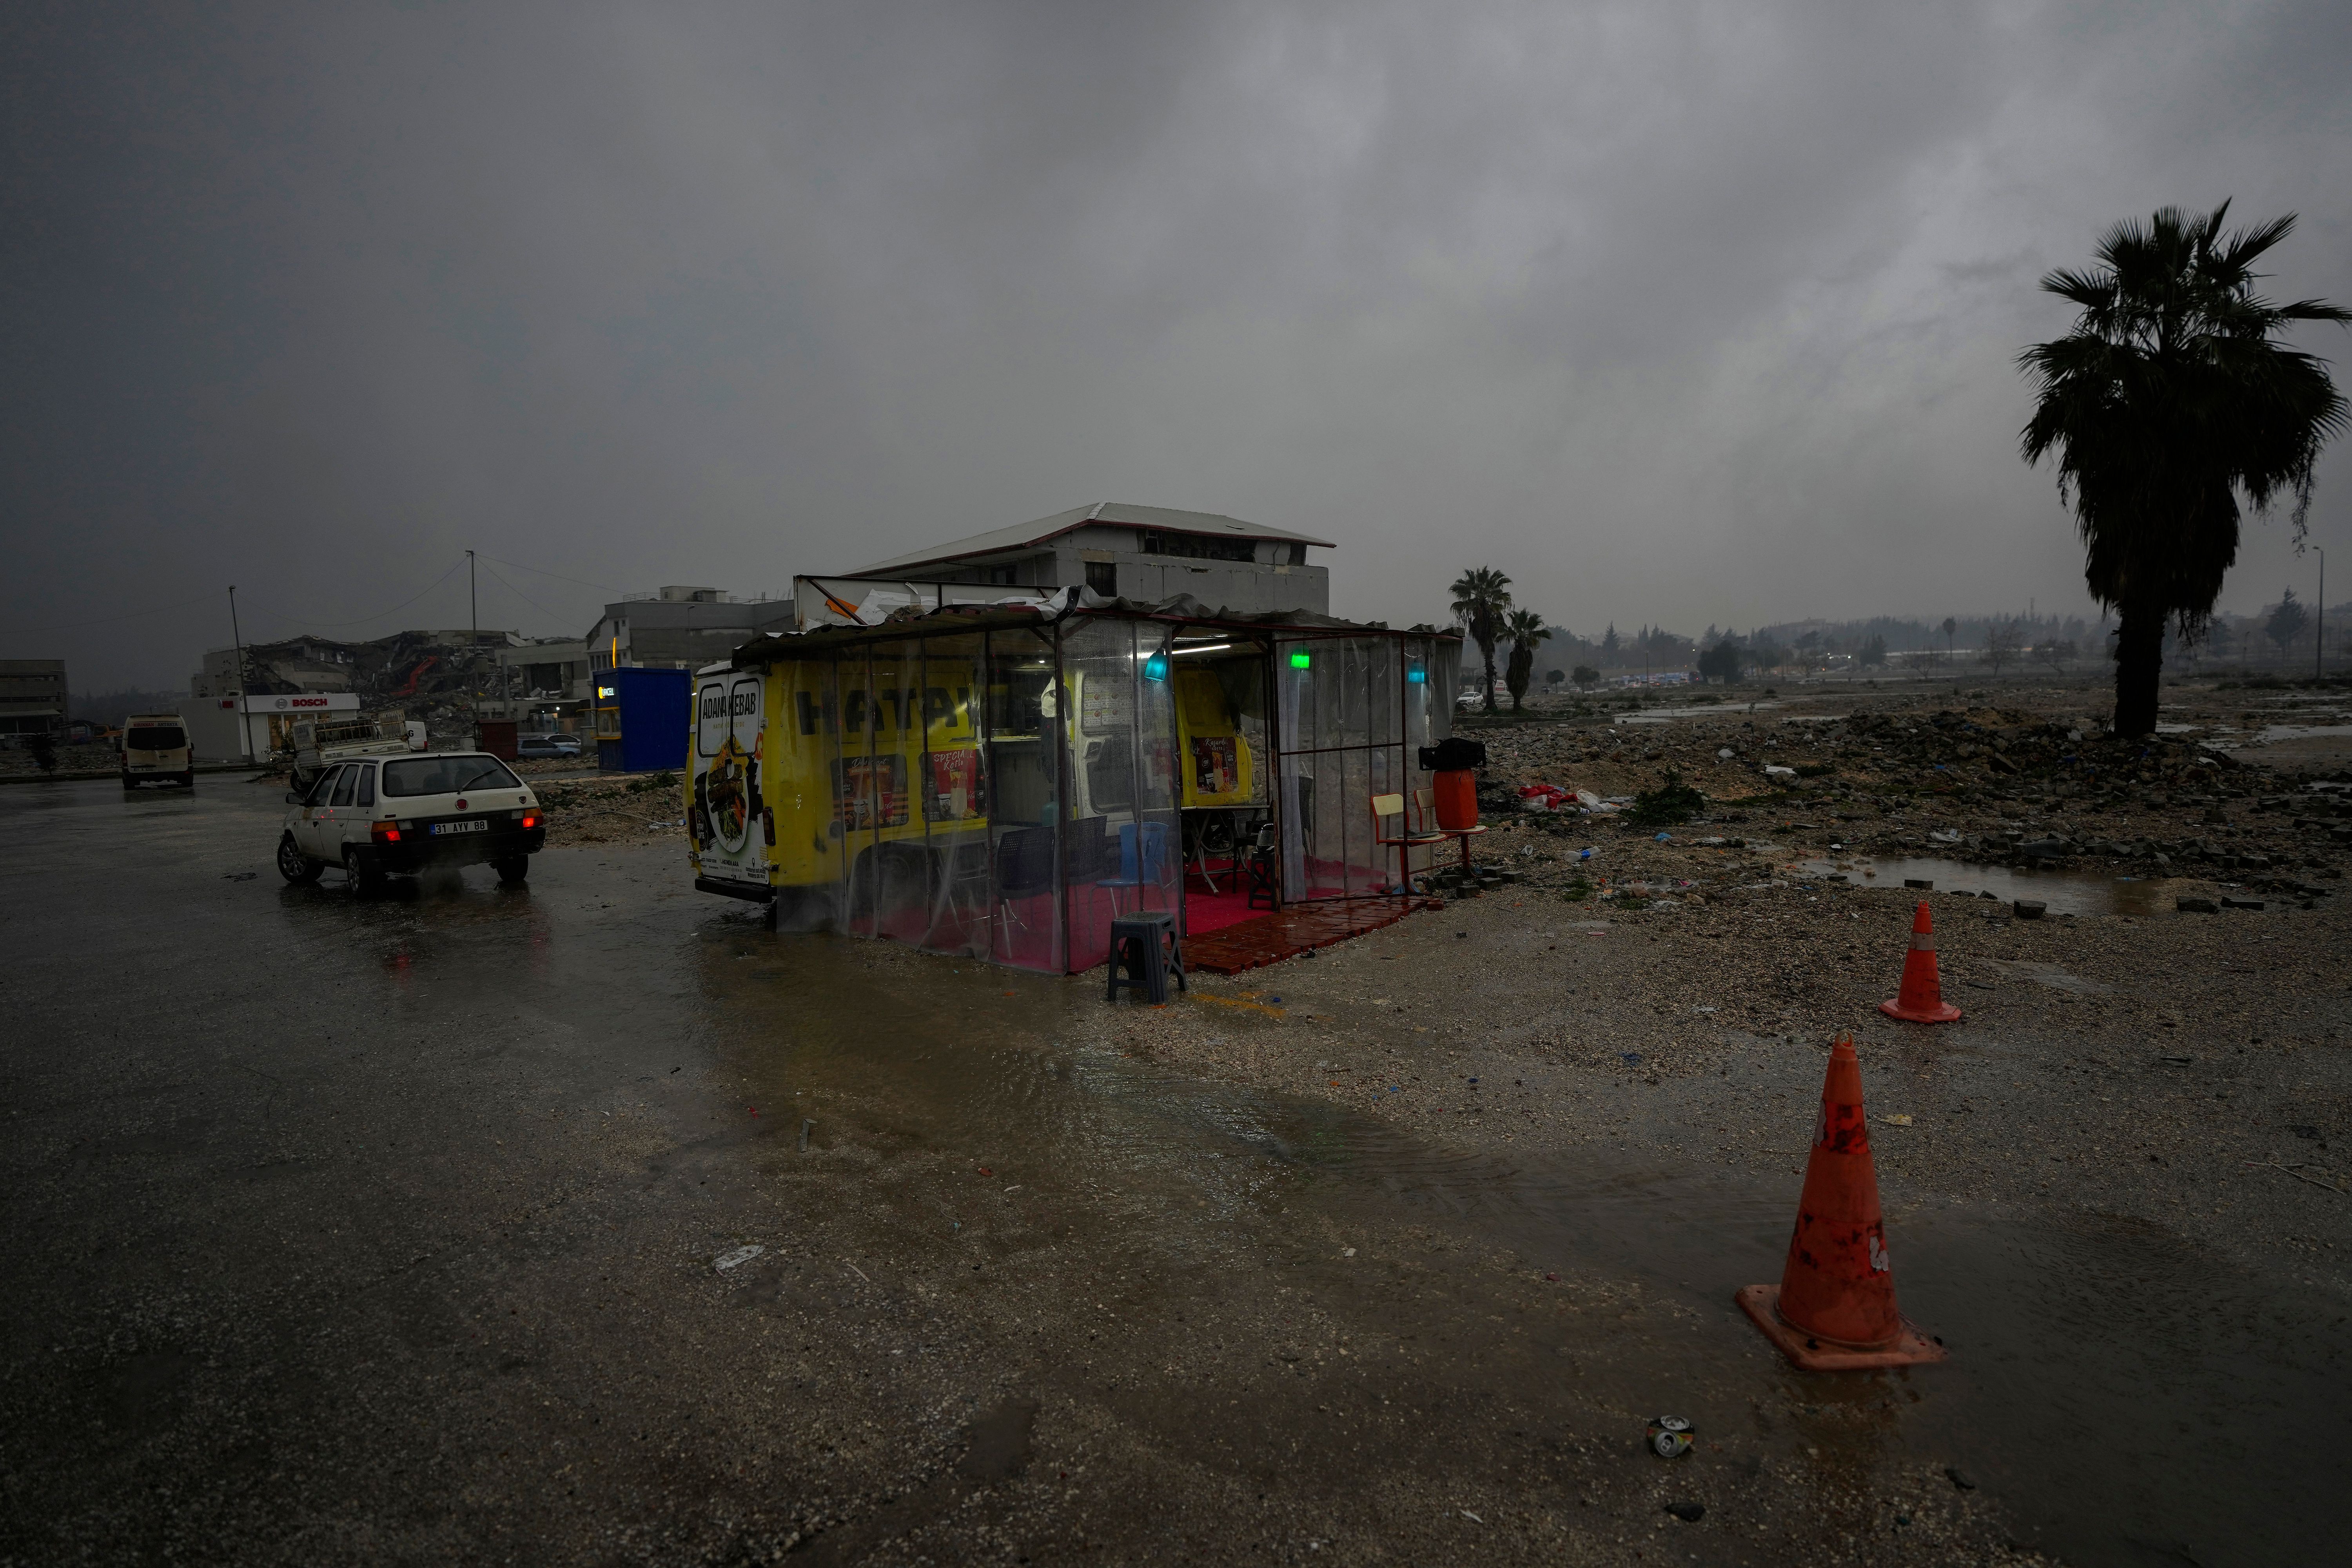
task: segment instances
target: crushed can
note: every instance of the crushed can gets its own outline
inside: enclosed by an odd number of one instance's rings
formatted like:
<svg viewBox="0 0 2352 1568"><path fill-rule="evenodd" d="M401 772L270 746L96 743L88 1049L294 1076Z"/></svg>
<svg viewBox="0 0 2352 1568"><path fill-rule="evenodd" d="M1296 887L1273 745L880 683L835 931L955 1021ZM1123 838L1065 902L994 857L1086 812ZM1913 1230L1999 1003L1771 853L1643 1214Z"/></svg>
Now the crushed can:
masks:
<svg viewBox="0 0 2352 1568"><path fill-rule="evenodd" d="M1657 1456L1664 1459L1677 1458L1689 1452L1693 1445L1690 1422L1686 1418L1674 1415L1662 1415L1651 1421L1648 1427L1648 1445Z"/></svg>

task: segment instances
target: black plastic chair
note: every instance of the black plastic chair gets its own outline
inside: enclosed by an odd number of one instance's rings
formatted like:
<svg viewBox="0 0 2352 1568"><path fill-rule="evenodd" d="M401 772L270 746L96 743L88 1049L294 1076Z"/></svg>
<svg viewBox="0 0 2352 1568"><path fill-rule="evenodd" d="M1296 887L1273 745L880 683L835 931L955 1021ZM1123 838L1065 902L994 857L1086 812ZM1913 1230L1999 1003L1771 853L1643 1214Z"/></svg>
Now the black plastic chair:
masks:
<svg viewBox="0 0 2352 1568"><path fill-rule="evenodd" d="M1273 910L1278 907L1278 879L1277 872L1278 832L1276 824L1270 820L1259 826L1244 867L1250 883L1246 902L1246 908Z"/></svg>

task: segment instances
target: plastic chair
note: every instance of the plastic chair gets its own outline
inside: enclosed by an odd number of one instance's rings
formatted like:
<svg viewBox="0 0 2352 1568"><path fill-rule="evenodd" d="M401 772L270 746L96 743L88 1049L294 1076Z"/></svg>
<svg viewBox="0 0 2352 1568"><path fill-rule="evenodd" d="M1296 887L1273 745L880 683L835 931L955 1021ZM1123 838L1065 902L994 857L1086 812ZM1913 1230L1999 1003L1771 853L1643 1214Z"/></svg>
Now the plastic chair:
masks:
<svg viewBox="0 0 2352 1568"><path fill-rule="evenodd" d="M1269 819L1260 825L1244 867L1250 883L1245 907L1255 910L1262 907L1270 910L1278 908L1278 885L1276 872L1276 855L1278 848L1278 826Z"/></svg>
<svg viewBox="0 0 2352 1568"><path fill-rule="evenodd" d="M1423 786L1412 791L1415 812L1428 837L1434 839L1455 838L1460 843L1462 867L1466 873L1471 868L1469 839L1488 831L1484 825L1475 825L1466 828L1448 829L1435 825L1434 788Z"/></svg>
<svg viewBox="0 0 2352 1568"><path fill-rule="evenodd" d="M1146 822L1139 825L1127 824L1118 827L1119 874L1098 880L1096 887L1111 890L1114 919L1118 915L1118 894L1121 889L1137 889L1139 905L1141 889L1160 885L1166 853L1167 826L1164 822Z"/></svg>
<svg viewBox="0 0 2352 1568"><path fill-rule="evenodd" d="M1370 807L1375 841L1379 846L1398 847L1400 874L1396 891L1402 895L1412 892L1410 857L1412 848L1443 841L1444 834L1414 830L1404 797L1401 793L1391 792L1370 795ZM1385 833L1383 825L1391 818L1398 819L1402 830L1399 836L1391 837Z"/></svg>

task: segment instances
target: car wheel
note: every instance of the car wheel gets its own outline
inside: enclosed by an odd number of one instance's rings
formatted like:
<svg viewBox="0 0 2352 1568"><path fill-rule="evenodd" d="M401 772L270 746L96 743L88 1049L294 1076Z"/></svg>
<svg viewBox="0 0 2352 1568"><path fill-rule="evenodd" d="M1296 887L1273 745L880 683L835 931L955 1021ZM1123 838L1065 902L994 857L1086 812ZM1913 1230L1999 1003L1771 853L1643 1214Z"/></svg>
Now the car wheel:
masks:
<svg viewBox="0 0 2352 1568"><path fill-rule="evenodd" d="M356 848L346 848L344 859L344 868L354 889L362 892L380 890L387 880L387 874L382 871L364 868Z"/></svg>
<svg viewBox="0 0 2352 1568"><path fill-rule="evenodd" d="M179 783L184 787L193 789L196 778L192 768L179 776Z"/></svg>
<svg viewBox="0 0 2352 1568"><path fill-rule="evenodd" d="M317 881L325 868L325 863L302 854L289 832L282 837L277 854L277 864L281 875L289 884L305 885Z"/></svg>
<svg viewBox="0 0 2352 1568"><path fill-rule="evenodd" d="M515 856L499 859L492 863L501 883L511 886L523 884L528 878L529 856Z"/></svg>
<svg viewBox="0 0 2352 1568"><path fill-rule="evenodd" d="M127 773L121 777L121 787L126 793L134 792L137 787L137 780Z"/></svg>

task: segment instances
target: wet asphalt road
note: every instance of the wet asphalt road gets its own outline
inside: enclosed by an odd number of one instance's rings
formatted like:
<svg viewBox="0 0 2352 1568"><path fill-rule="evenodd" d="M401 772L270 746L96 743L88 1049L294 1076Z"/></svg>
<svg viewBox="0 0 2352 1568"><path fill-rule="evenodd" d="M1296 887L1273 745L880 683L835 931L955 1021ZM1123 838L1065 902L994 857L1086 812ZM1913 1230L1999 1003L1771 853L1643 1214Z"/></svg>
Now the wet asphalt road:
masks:
<svg viewBox="0 0 2352 1568"><path fill-rule="evenodd" d="M1724 1281L1771 1278L1787 1223L1780 1194L1697 1192L1667 1173L1594 1167L1538 1183L1494 1162L1454 1160L1326 1108L1184 1079L1123 1053L1094 988L832 940L782 938L691 889L671 850L551 852L519 890L476 868L361 900L340 882L288 889L268 867L279 798L269 786L208 779L189 797L68 784L0 795L8 1050L5 1217L15 1244L0 1406L0 1560L285 1562L1260 1562L1984 1561L2061 1542L2089 1561L2179 1561L2177 1521L2135 1541L2104 1501L2089 1530L1948 1480L2028 1473L2037 1458L2137 1436L1969 1421L1997 1380L1794 1379L1728 1311ZM1703 1452L1674 1469L1640 1455L1643 1417L1665 1407L1697 1420ZM1906 1305L1932 1310L1964 1262L1906 1276ZM1547 1250L1587 1266L1551 1281L1524 1261ZM2318 1538L2309 1519L2282 1521L2281 1542ZM2195 1561L2249 1561L2227 1541Z"/></svg>

